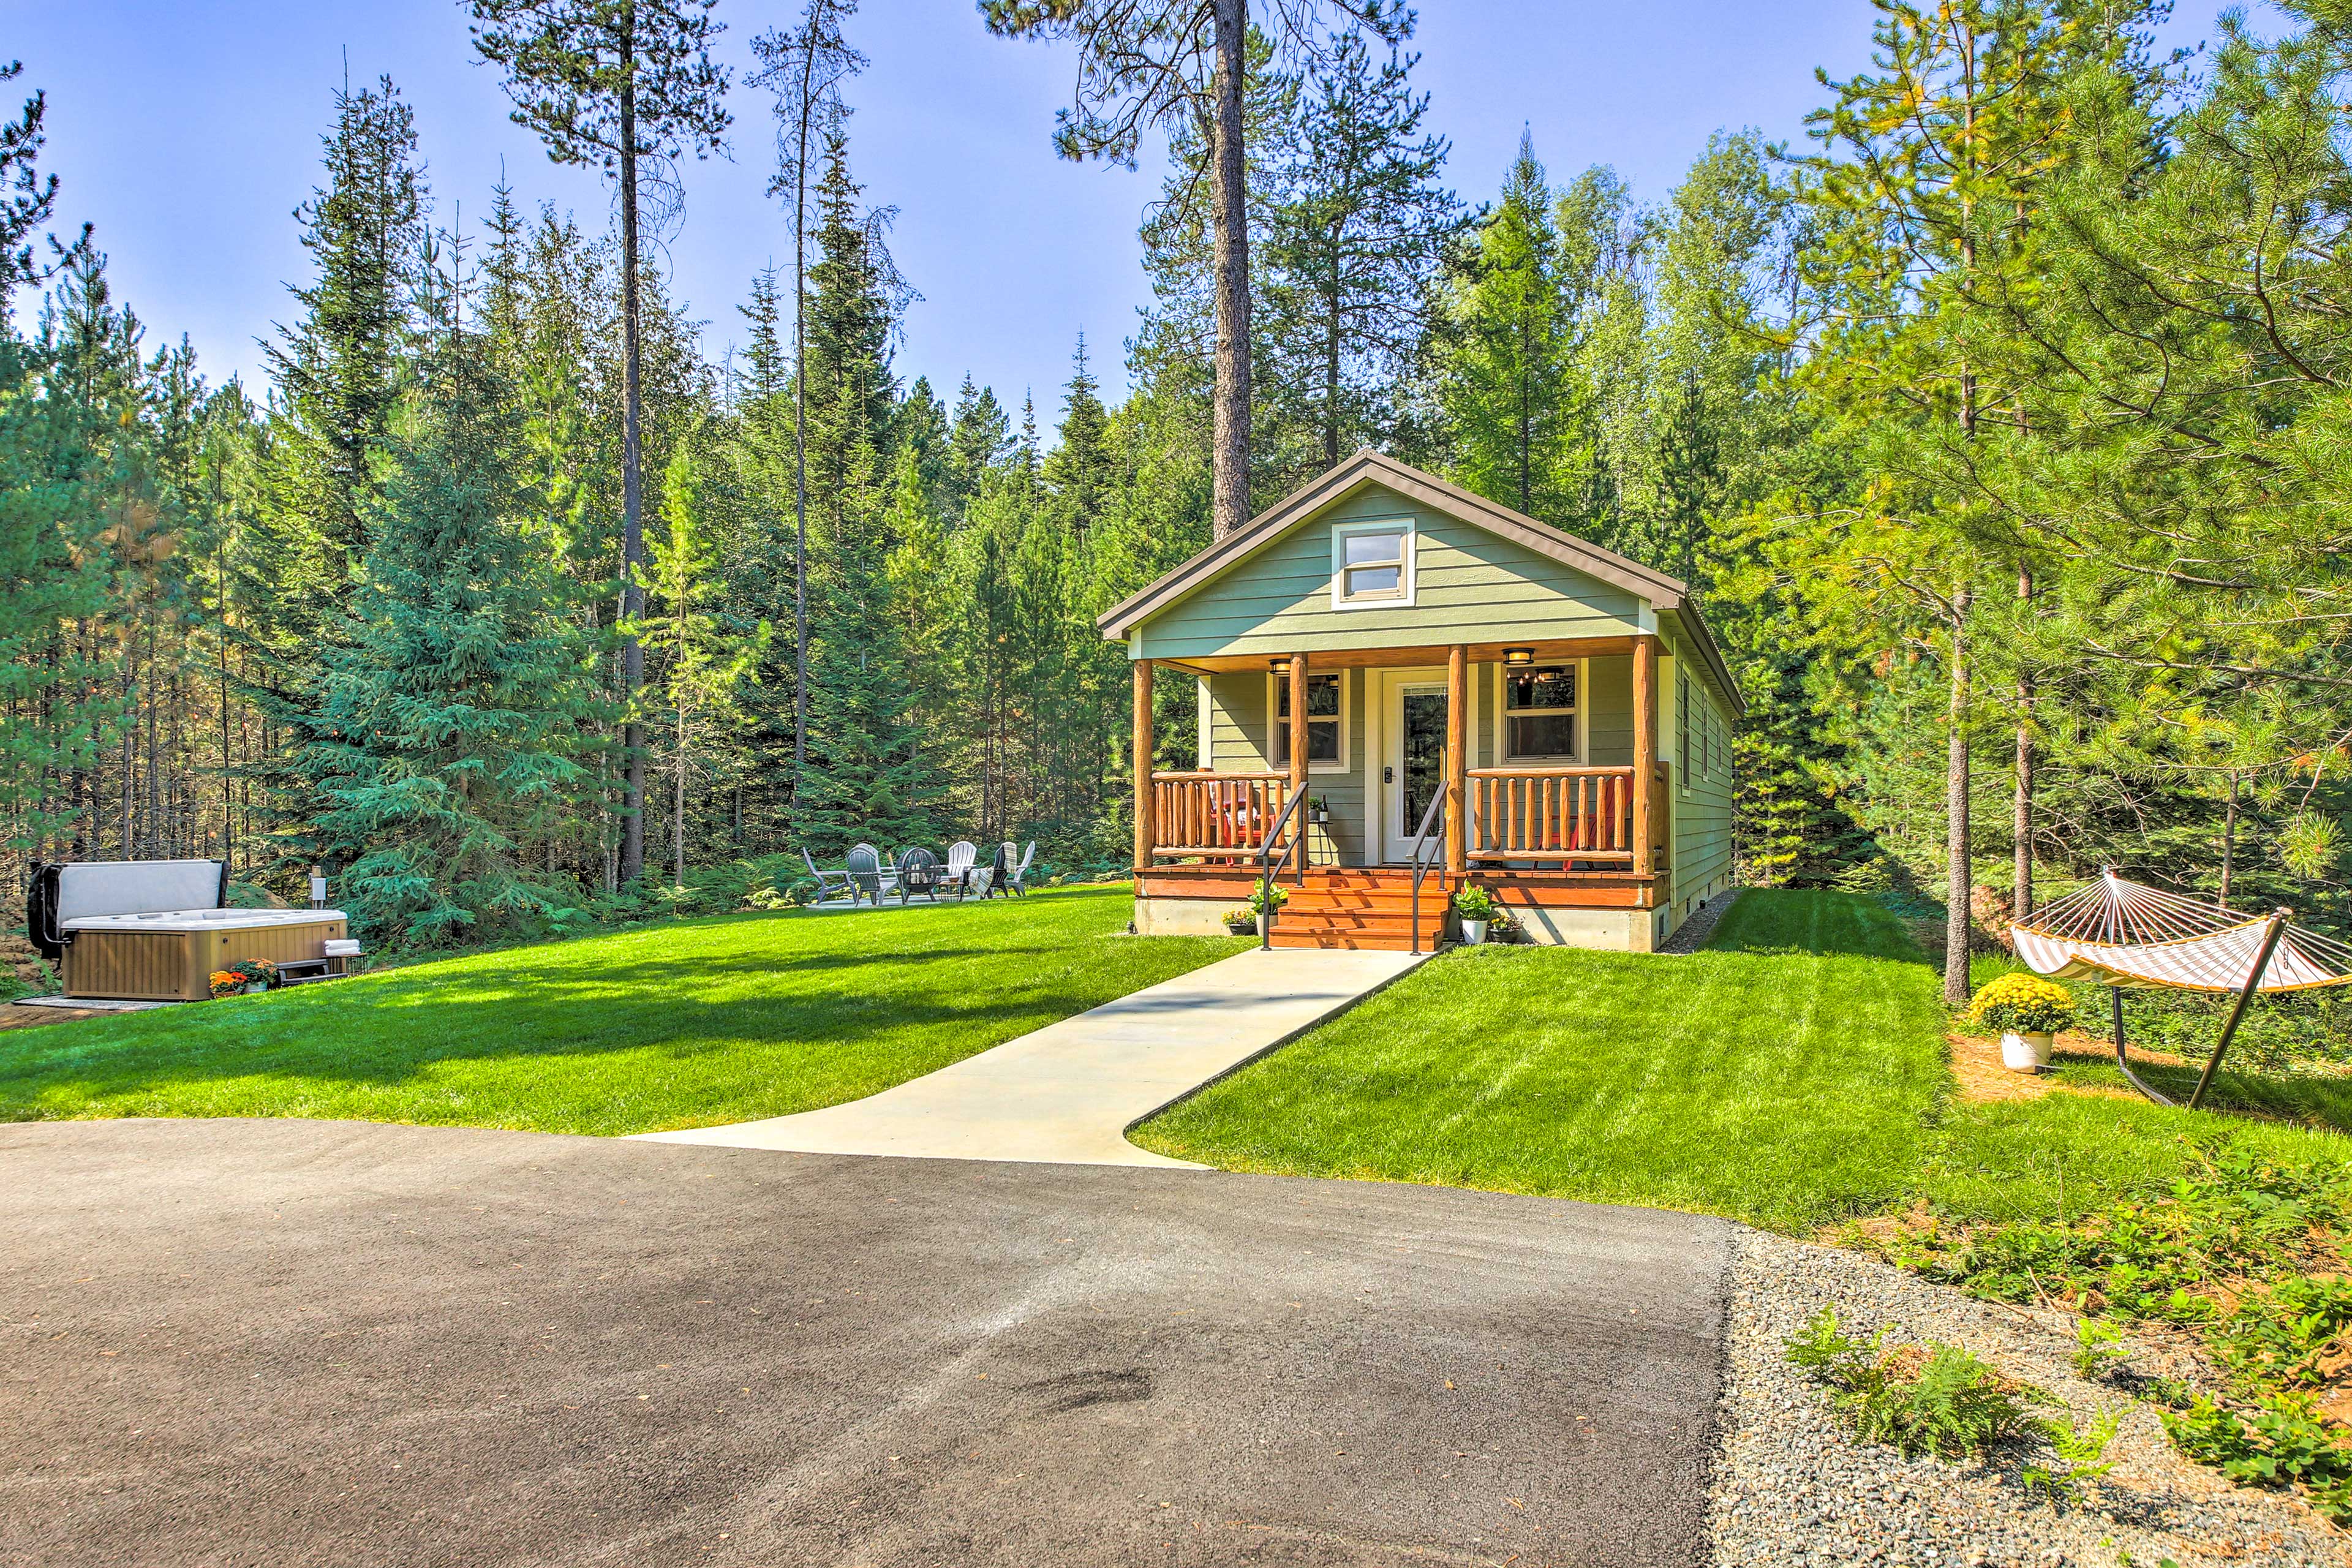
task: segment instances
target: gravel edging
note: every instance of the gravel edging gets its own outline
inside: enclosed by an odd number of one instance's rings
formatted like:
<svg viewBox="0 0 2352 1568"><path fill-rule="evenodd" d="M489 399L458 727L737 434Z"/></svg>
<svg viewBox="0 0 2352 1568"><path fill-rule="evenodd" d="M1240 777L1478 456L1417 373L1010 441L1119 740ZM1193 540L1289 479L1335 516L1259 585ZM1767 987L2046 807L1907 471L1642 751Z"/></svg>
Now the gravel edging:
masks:
<svg viewBox="0 0 2352 1568"><path fill-rule="evenodd" d="M2168 1557L2180 1568L2313 1568L2347 1563L2346 1538L2290 1497L2234 1488L2215 1471L2190 1464L2171 1448L2153 1409L2073 1373L2074 1318L2062 1312L1986 1304L1855 1252L1745 1230L1735 1243L1709 1510L1710 1561L1720 1568L1844 1563L1936 1564L1937 1568L2157 1567ZM2057 1396L2077 1424L2104 1410L2121 1414L2121 1430L2106 1453L2116 1468L2073 1504L2054 1510L2019 1484L2019 1464L2049 1460L2037 1441L1958 1464L1904 1459L1893 1447L1855 1445L1828 1409L1822 1389L1784 1361L1783 1345L1823 1304L1835 1307L1846 1332L1862 1339L1885 1326L1890 1343L1938 1341L1958 1345Z"/></svg>
<svg viewBox="0 0 2352 1568"><path fill-rule="evenodd" d="M1695 952L1704 945L1723 916L1744 890L1734 888L1718 894L1698 907L1655 952L1665 955L1680 955Z"/></svg>

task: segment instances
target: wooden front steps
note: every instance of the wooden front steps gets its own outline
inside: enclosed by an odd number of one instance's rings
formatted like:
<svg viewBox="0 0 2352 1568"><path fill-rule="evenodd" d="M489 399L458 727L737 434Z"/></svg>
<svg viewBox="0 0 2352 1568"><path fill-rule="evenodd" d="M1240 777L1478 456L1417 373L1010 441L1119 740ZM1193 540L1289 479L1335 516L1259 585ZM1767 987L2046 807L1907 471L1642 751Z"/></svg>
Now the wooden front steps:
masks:
<svg viewBox="0 0 2352 1568"><path fill-rule="evenodd" d="M1309 871L1303 886L1285 885L1289 897L1274 923L1270 944L1276 948L1410 951L1414 945L1411 874L1377 869ZM1419 900L1420 950L1433 952L1444 934L1447 897L1434 874L1424 879Z"/></svg>

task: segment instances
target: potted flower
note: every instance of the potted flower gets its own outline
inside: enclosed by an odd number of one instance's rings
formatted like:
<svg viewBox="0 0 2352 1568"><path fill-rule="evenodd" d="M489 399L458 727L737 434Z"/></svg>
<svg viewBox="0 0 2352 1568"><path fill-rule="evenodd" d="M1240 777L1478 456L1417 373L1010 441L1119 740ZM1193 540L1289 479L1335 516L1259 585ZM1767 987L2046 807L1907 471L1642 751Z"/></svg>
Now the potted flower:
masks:
<svg viewBox="0 0 2352 1568"><path fill-rule="evenodd" d="M1288 900L1288 893L1276 883L1264 880L1253 893L1248 906L1255 918L1258 934L1263 938L1268 935L1276 914Z"/></svg>
<svg viewBox="0 0 2352 1568"><path fill-rule="evenodd" d="M1258 928L1258 916L1253 909L1246 907L1237 907L1223 912L1223 922L1231 935L1244 936L1255 933Z"/></svg>
<svg viewBox="0 0 2352 1568"><path fill-rule="evenodd" d="M241 960L222 970L212 973L208 978L211 995L215 998L242 994L254 994L268 991L275 978L275 966L265 960Z"/></svg>
<svg viewBox="0 0 2352 1568"><path fill-rule="evenodd" d="M1968 1017L1979 1028L2000 1031L2003 1066L2016 1071L2037 1071L2050 1064L2053 1034L2073 1025L2076 1018L2072 994L2064 986L2032 973L2015 973L1997 977L1976 994Z"/></svg>
<svg viewBox="0 0 2352 1568"><path fill-rule="evenodd" d="M1466 886L1455 891L1452 901L1454 911L1461 920L1465 942L1469 945L1480 945L1486 942L1490 928L1496 919L1499 911L1492 892L1483 887Z"/></svg>
<svg viewBox="0 0 2352 1568"><path fill-rule="evenodd" d="M1310 822L1318 825L1328 825L1329 821L1329 810L1327 796L1318 795L1310 799L1308 809Z"/></svg>

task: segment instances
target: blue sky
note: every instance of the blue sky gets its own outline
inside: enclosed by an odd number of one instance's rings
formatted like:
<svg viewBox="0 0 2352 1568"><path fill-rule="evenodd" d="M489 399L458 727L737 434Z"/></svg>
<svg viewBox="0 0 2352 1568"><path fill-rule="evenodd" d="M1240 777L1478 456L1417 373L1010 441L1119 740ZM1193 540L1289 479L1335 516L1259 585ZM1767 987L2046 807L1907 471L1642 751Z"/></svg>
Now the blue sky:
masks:
<svg viewBox="0 0 2352 1568"><path fill-rule="evenodd" d="M152 342L189 333L210 376L257 375L258 338L290 312L285 283L306 276L291 209L310 193L334 84L390 72L415 109L438 221L475 224L502 168L527 206L550 199L593 224L609 212L609 195L592 174L551 165L532 136L509 123L497 76L475 63L456 0L0 0L8 51L51 99L48 167L62 178L61 220L94 222L119 291L151 326ZM1028 385L1050 410L1082 328L1109 392L1124 386L1120 347L1147 296L1134 229L1160 176L1056 161L1048 136L1074 69L1068 49L992 39L967 0L866 0L851 30L873 68L854 84L853 160L872 200L900 207L895 253L923 300L911 309L901 367L950 393L967 369L1013 402ZM1693 0L1675 5L1547 0L1424 0L1417 39L1433 128L1453 138L1452 183L1474 202L1497 187L1524 123L1556 175L1598 162L1615 165L1645 202L1661 198L1717 128L1751 126L1792 140L1821 96L1813 68L1844 75L1866 62L1871 10L1864 0ZM688 166L687 211L665 258L677 294L704 322L714 353L740 336L736 309L751 273L787 245L765 188L772 146L764 96L738 86L734 160ZM721 0L724 55L740 68L754 33L789 21L789 5ZM2210 29L2211 0L2183 0L2168 36L2189 42Z"/></svg>

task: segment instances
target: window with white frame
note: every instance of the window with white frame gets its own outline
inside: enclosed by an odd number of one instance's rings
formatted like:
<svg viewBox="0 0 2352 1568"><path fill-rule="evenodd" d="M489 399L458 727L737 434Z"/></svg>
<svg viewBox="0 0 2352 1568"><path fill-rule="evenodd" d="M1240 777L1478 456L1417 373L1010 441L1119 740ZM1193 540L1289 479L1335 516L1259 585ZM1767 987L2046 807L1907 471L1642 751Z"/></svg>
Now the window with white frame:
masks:
<svg viewBox="0 0 2352 1568"><path fill-rule="evenodd" d="M1335 608L1412 604L1413 597L1413 562L1414 532L1410 520L1398 519L1336 525L1332 531L1333 571L1332 601Z"/></svg>
<svg viewBox="0 0 2352 1568"><path fill-rule="evenodd" d="M1690 708L1690 684L1686 671L1681 668L1677 660L1675 690L1676 738L1675 771L1679 790L1686 795L1691 786L1695 765L1691 742Z"/></svg>
<svg viewBox="0 0 2352 1568"><path fill-rule="evenodd" d="M1346 767L1346 686L1343 673L1310 674L1306 679L1307 760L1311 771L1344 771ZM1267 752L1273 769L1286 770L1290 763L1291 712L1291 686L1287 675L1273 676L1274 698L1268 708L1272 717Z"/></svg>
<svg viewBox="0 0 2352 1568"><path fill-rule="evenodd" d="M1507 764L1573 762L1580 756L1578 728L1580 710L1581 665L1576 661L1503 668L1502 676L1503 760Z"/></svg>

